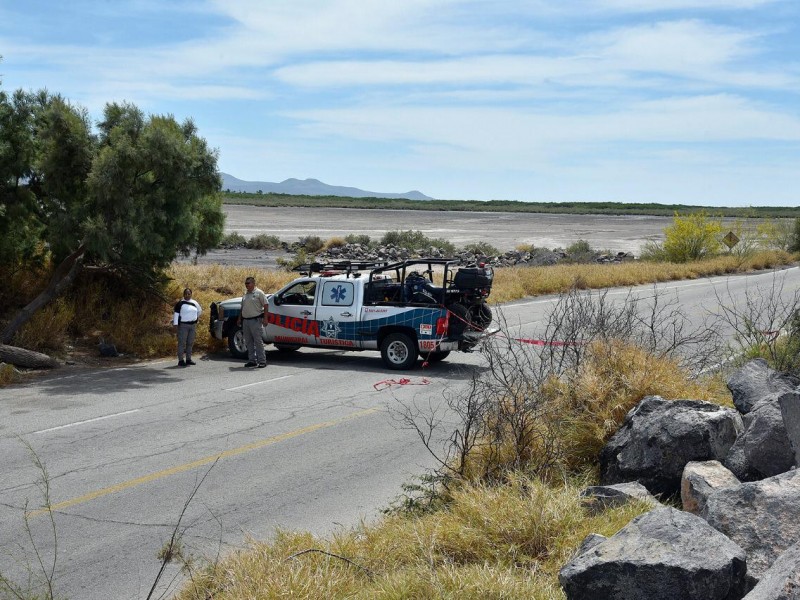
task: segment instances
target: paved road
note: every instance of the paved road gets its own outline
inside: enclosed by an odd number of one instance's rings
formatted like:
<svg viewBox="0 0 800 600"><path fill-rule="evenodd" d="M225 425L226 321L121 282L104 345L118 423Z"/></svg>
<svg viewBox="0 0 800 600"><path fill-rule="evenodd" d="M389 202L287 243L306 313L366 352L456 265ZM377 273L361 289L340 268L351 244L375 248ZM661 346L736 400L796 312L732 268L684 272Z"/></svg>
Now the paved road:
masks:
<svg viewBox="0 0 800 600"><path fill-rule="evenodd" d="M209 556L245 545L246 536L269 537L276 527L308 530L321 535L372 517L400 492L400 485L432 463L413 433L399 426L390 409L413 399L438 404L444 391L457 391L475 371L483 369L480 354L453 354L447 362L405 374L416 384L375 389L377 383L400 376L384 369L377 353L342 353L334 351L303 350L288 356L269 351L267 370L247 370L226 355L204 356L197 367L178 369L171 360L110 369L58 374L0 391L0 571L19 577L24 573L19 561L33 559L23 526L23 510L36 511L42 504L39 473L25 444L46 464L59 541L54 583L59 594L74 599L144 599L159 567L155 555L170 535L188 497L200 486L182 521L187 547ZM715 308L714 288L741 297L742 289L772 284L772 274L672 283L660 287L676 297L695 317ZM511 331L527 338L537 336L553 297L517 301L502 308ZM31 512L29 518L32 536L48 561L53 549L46 514ZM800 286L800 269L784 270L788 292ZM622 298L629 290L615 290L610 297ZM652 286L644 286L638 293L652 294Z"/></svg>

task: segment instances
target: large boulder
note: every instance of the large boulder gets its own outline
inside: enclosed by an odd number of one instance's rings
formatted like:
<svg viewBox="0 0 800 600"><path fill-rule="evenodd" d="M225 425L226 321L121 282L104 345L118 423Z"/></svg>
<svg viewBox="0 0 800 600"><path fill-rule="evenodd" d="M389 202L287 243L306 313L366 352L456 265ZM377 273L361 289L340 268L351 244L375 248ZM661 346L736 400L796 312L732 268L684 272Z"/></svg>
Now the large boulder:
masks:
<svg viewBox="0 0 800 600"><path fill-rule="evenodd" d="M681 481L681 498L683 510L698 515L703 513L707 499L711 493L719 489L736 486L741 483L732 472L726 468L717 460L700 462L689 462L684 469Z"/></svg>
<svg viewBox="0 0 800 600"><path fill-rule="evenodd" d="M795 465L795 454L788 436L779 400L780 396L773 395L756 403L748 414L743 416L743 431L737 438L723 462L725 466L729 469L742 481L755 481L786 472Z"/></svg>
<svg viewBox="0 0 800 600"><path fill-rule="evenodd" d="M727 381L727 385L732 394L734 405L743 414L749 413L756 404L768 397L795 390L800 382L796 378L776 371L769 367L766 360L761 358L751 360L731 375Z"/></svg>
<svg viewBox="0 0 800 600"><path fill-rule="evenodd" d="M702 515L712 527L726 535L747 551L748 574L758 579L769 569L775 560L789 547L800 540L800 470L795 470L756 482L743 483L738 486L720 489L709 495Z"/></svg>
<svg viewBox="0 0 800 600"><path fill-rule="evenodd" d="M653 495L676 495L680 488L681 477L686 464L692 461L721 460L726 456L742 426L741 417L735 410L707 402L691 400L668 401L658 396L650 396L645 398L627 414L624 423L602 450L600 455L601 485L637 481L645 486Z"/></svg>
<svg viewBox="0 0 800 600"><path fill-rule="evenodd" d="M800 391L780 395L778 401L781 411L786 432L794 453L794 466L800 467Z"/></svg>
<svg viewBox="0 0 800 600"><path fill-rule="evenodd" d="M642 485L638 481L604 486L589 486L580 493L589 511L595 514L607 509L617 507L631 501L643 501L655 506L661 503Z"/></svg>
<svg viewBox="0 0 800 600"><path fill-rule="evenodd" d="M800 600L800 542L792 546L783 553L764 574L756 587L743 600Z"/></svg>
<svg viewBox="0 0 800 600"><path fill-rule="evenodd" d="M559 574L559 580L568 600L695 600L740 600L747 590L746 575L747 568L744 550L698 517L669 507L662 507L637 517L616 534L610 538L593 537L589 543L583 544L577 555L562 568Z"/></svg>

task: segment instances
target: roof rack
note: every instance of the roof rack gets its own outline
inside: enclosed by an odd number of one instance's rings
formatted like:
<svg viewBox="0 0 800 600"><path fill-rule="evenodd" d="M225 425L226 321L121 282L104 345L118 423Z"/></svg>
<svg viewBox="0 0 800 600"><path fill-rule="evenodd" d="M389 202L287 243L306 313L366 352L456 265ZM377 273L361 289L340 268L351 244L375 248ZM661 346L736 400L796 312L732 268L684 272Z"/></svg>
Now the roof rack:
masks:
<svg viewBox="0 0 800 600"><path fill-rule="evenodd" d="M378 262L374 261L333 261L323 263L317 262L301 264L291 269L309 276L314 273L336 272L343 273L349 276L359 271L376 269L388 266L390 263L383 261Z"/></svg>

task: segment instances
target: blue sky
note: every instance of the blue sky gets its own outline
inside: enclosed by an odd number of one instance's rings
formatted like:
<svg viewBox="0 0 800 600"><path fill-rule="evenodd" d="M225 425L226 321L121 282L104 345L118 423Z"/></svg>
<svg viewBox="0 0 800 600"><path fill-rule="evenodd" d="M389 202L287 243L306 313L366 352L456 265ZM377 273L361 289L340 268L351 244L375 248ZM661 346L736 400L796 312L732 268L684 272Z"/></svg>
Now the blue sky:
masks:
<svg viewBox="0 0 800 600"><path fill-rule="evenodd" d="M241 179L269 181L308 177L379 192L419 191L443 199L654 202L739 206L794 206L800 204L800 8L798 0L216 0L0 0L0 79L4 90L48 88L85 107L98 119L106 101L130 101L149 113L194 119L209 144L219 150L219 169Z"/></svg>

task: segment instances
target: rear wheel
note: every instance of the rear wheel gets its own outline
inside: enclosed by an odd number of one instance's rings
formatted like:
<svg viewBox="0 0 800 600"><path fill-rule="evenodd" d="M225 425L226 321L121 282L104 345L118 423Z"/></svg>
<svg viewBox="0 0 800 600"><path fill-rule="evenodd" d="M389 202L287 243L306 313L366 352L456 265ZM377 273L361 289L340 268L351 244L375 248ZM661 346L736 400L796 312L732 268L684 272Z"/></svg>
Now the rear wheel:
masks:
<svg viewBox="0 0 800 600"><path fill-rule="evenodd" d="M457 337L463 334L465 330L471 329L471 316L469 310L463 305L459 303L455 303L447 307L449 311L448 332L451 337Z"/></svg>
<svg viewBox="0 0 800 600"><path fill-rule="evenodd" d="M237 325L233 330L231 330L228 336L228 346L232 355L237 358L248 358L248 353L241 326Z"/></svg>
<svg viewBox="0 0 800 600"><path fill-rule="evenodd" d="M492 321L493 317L492 312L489 306L482 302L483 303L471 307L470 311L472 322L477 329L484 330Z"/></svg>
<svg viewBox="0 0 800 600"><path fill-rule="evenodd" d="M406 370L412 368L418 357L418 350L414 341L409 335L402 333L392 333L385 337L381 345L381 355L385 364L389 369L398 370Z"/></svg>

